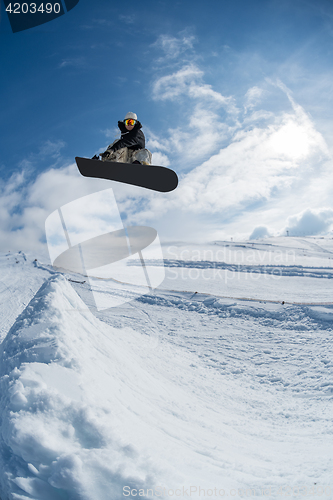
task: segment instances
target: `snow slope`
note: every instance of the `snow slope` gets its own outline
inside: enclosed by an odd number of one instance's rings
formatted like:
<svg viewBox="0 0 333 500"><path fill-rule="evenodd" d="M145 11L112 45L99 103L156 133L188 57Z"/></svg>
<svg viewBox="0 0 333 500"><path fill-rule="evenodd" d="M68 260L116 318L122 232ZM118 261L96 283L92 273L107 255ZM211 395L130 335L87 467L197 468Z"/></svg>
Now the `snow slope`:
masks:
<svg viewBox="0 0 333 500"><path fill-rule="evenodd" d="M55 272L52 268L20 253L0 256L1 378L0 427L0 494L2 500L23 499L117 500L136 497L161 498L214 498L267 497L280 500L283 496L333 499L333 434L332 430L333 362L332 240L283 238L243 244L220 242L206 246L175 244L164 248L167 276L161 288L146 296L134 295L132 302L111 310L95 311L87 284L67 281L76 277ZM105 284L105 294L113 290ZM277 254L282 261L271 260Z"/></svg>

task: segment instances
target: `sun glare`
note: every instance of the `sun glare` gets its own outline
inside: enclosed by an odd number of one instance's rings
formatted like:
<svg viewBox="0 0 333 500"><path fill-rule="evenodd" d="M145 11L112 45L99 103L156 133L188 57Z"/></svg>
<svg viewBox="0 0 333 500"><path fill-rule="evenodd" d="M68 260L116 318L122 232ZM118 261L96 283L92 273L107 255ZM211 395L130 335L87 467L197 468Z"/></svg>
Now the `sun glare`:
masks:
<svg viewBox="0 0 333 500"><path fill-rule="evenodd" d="M301 158L307 156L309 152L309 145L310 139L306 129L295 123L289 123L285 125L278 131L272 135L270 143L272 148L277 154L289 157L293 159Z"/></svg>

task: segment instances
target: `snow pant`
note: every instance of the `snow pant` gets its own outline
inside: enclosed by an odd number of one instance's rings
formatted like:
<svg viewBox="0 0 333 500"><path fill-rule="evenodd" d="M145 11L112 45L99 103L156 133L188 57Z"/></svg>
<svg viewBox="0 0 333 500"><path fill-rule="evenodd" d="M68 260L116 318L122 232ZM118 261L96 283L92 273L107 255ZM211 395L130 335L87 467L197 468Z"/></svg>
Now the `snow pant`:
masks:
<svg viewBox="0 0 333 500"><path fill-rule="evenodd" d="M126 147L124 147L114 152L110 152L110 155L102 160L107 161L112 161L124 163L134 163L136 160L143 164L150 165L151 163L152 156L151 152L147 149L132 150Z"/></svg>

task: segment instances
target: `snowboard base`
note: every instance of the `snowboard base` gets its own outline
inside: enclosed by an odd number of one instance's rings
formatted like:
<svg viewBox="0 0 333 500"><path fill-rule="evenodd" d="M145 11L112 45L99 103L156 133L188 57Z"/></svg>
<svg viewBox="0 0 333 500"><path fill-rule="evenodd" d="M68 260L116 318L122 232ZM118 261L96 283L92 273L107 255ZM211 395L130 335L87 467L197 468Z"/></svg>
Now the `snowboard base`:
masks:
<svg viewBox="0 0 333 500"><path fill-rule="evenodd" d="M105 179L120 182L145 188L161 192L169 192L175 189L178 184L178 178L176 173L171 169L161 166L123 163L76 157L75 159L79 170L82 175L86 177Z"/></svg>

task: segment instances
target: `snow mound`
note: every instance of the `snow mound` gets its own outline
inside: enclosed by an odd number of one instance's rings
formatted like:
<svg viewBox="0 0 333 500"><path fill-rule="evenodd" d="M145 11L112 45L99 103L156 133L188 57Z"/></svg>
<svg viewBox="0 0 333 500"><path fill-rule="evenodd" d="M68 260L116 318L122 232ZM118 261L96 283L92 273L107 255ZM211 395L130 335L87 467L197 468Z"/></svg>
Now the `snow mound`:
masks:
<svg viewBox="0 0 333 500"><path fill-rule="evenodd" d="M318 320L318 321L327 322L331 325L333 324L333 308L329 306L324 307L322 306L319 306L315 307L309 307L308 312L309 316L314 318Z"/></svg>
<svg viewBox="0 0 333 500"><path fill-rule="evenodd" d="M133 363L117 341L117 337L126 333L103 324L93 316L65 279L59 276L48 279L18 318L2 343L0 356L1 370L1 431L0 438L1 490L4 498L23 499L121 499L123 485L135 484L143 487L153 484L156 473L148 458L141 456L129 442L128 437L116 432L120 417L124 418L124 407L128 393L123 380L135 384Z"/></svg>
<svg viewBox="0 0 333 500"><path fill-rule="evenodd" d="M22 254L0 256L1 329L0 366L0 500L54 499L77 500L120 500L126 497L190 497L196 500L211 496L268 496L277 500L292 486L294 491L306 487L316 497L331 495L332 448L332 337L331 268L332 242L303 241L301 246L287 238L284 243L295 246L295 262L285 264L282 279L271 281L267 244L255 243L245 251L252 252L255 245L268 261L267 269L259 254L253 266L260 279L255 280L247 263L240 259L241 269L230 282L220 279L221 261L174 261L163 287L113 310L96 311L92 304L89 285L84 281L57 273L49 266L27 260ZM286 291L290 292L290 303L286 303ZM205 272L198 275L199 264ZM105 295L113 292L105 286Z"/></svg>
<svg viewBox="0 0 333 500"><path fill-rule="evenodd" d="M175 491L179 485L192 485L201 477L200 485L207 488L218 479L224 487L233 488L239 482L238 471L231 479L229 462L225 457L225 447L234 458L244 453L242 441L235 446L239 432L232 427L234 403L230 401L231 418L221 423L221 412L234 389L226 386L225 402L221 398L221 408L216 410L216 386L223 388L219 374L215 373L208 386L211 370L201 365L196 355L163 342L158 333L141 333L129 328L116 328L100 320L92 314L64 277L55 274L46 281L16 320L1 345L0 356L1 375L0 428L0 484L2 500L59 500L121 500L132 489L141 495L161 494L160 485ZM216 449L217 432L222 447ZM221 477L220 466L227 469ZM213 464L221 463L217 470Z"/></svg>

